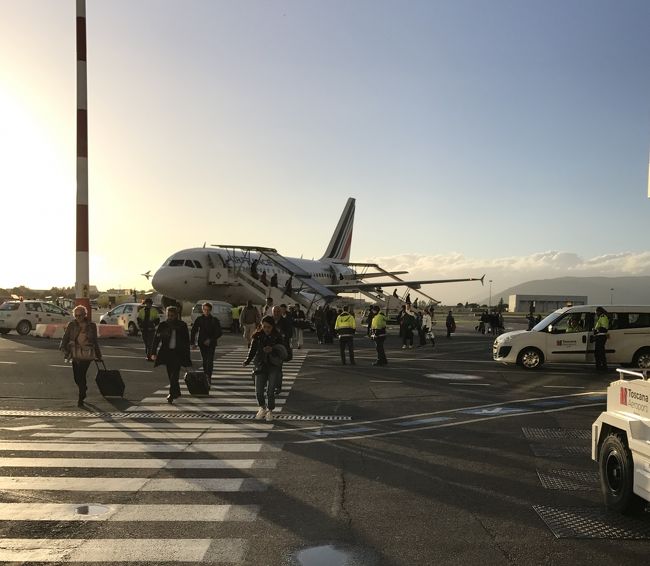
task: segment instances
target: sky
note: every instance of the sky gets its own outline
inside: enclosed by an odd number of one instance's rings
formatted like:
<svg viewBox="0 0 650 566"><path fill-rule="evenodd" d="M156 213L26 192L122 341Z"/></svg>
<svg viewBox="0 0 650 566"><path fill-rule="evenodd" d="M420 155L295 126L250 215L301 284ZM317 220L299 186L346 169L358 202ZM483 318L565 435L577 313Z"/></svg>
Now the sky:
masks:
<svg viewBox="0 0 650 566"><path fill-rule="evenodd" d="M87 0L90 232L90 282L100 287L148 287L141 273L158 268L176 250L223 242L274 247L287 256L321 257L348 196L357 198L352 261L380 261L386 268L407 269L417 278L480 277L493 280L494 291L531 279L572 275L650 275L648 164L650 138L650 3L646 0L425 0L390 1L378 0ZM76 58L74 0L0 0L0 175L2 256L0 287L75 285ZM450 303L486 294L475 283L441 285L428 290L437 298Z"/></svg>

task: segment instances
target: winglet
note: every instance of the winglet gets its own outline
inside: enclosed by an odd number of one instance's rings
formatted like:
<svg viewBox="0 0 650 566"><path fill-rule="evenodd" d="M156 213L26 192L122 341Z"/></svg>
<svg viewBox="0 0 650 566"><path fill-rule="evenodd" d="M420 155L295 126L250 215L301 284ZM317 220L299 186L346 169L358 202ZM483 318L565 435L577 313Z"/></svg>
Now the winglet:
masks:
<svg viewBox="0 0 650 566"><path fill-rule="evenodd" d="M350 254L355 210L355 198L349 198L346 203L341 216L327 248L321 260L331 259L339 261L348 262L350 258Z"/></svg>
<svg viewBox="0 0 650 566"><path fill-rule="evenodd" d="M483 287L484 285L484 279L486 275L485 273L480 279L480 281L482 285Z"/></svg>

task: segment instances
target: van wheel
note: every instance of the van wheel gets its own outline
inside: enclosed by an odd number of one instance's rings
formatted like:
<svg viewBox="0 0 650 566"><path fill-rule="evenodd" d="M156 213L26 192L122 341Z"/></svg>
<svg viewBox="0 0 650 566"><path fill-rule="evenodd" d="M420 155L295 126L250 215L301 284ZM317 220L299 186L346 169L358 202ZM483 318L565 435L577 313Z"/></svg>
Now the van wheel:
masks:
<svg viewBox="0 0 650 566"><path fill-rule="evenodd" d="M30 321L26 320L21 320L18 324L16 328L18 334L23 335L23 336L29 334L32 328Z"/></svg>
<svg viewBox="0 0 650 566"><path fill-rule="evenodd" d="M131 336L137 336L138 334L138 329L134 322L129 322L128 327L128 334Z"/></svg>
<svg viewBox="0 0 650 566"><path fill-rule="evenodd" d="M544 362L544 357L542 353L539 349L532 347L528 347L523 349L520 353L518 357L517 363L526 369L536 369L540 367Z"/></svg>
<svg viewBox="0 0 650 566"><path fill-rule="evenodd" d="M599 466L601 490L603 494L606 507L614 511L624 514L628 514L640 511L645 507L645 501L633 493L633 461L631 453L623 437L619 434L614 433L607 436L602 445L599 457Z"/></svg>
<svg viewBox="0 0 650 566"><path fill-rule="evenodd" d="M632 363L633 367L637 368L646 369L650 369L650 348L642 348L635 354Z"/></svg>

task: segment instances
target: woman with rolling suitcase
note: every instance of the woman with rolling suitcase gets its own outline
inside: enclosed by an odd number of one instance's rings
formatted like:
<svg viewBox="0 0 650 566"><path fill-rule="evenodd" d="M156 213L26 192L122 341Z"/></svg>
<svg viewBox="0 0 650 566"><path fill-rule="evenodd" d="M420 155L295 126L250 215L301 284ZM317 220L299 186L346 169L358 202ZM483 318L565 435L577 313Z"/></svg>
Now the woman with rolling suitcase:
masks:
<svg viewBox="0 0 650 566"><path fill-rule="evenodd" d="M88 310L82 305L78 305L73 310L74 320L67 324L59 349L63 351L65 360L71 360L74 380L78 387L78 406L83 408L83 402L86 397L87 387L86 377L89 366L93 360L101 361L102 357L98 342L98 334L96 324L88 320Z"/></svg>
<svg viewBox="0 0 650 566"><path fill-rule="evenodd" d="M170 392L167 397L168 404L172 404L175 399L181 396L179 377L181 367L192 367L190 352L190 337L187 324L180 319L177 307L170 306L166 310L167 319L157 327L153 342L151 359L155 362L154 367L165 364L170 385Z"/></svg>

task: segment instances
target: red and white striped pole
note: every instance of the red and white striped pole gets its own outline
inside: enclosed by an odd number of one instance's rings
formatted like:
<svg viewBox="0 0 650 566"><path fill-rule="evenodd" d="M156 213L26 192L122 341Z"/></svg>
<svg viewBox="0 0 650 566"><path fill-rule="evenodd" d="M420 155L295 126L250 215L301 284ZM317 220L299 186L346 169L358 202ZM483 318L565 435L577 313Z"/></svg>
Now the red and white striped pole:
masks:
<svg viewBox="0 0 650 566"><path fill-rule="evenodd" d="M88 138L87 115L87 80L86 57L86 9L85 0L76 0L76 33L77 67L77 162L76 170L77 176L76 223L76 269L75 304L85 305L90 315L89 282L89 242L88 209Z"/></svg>

